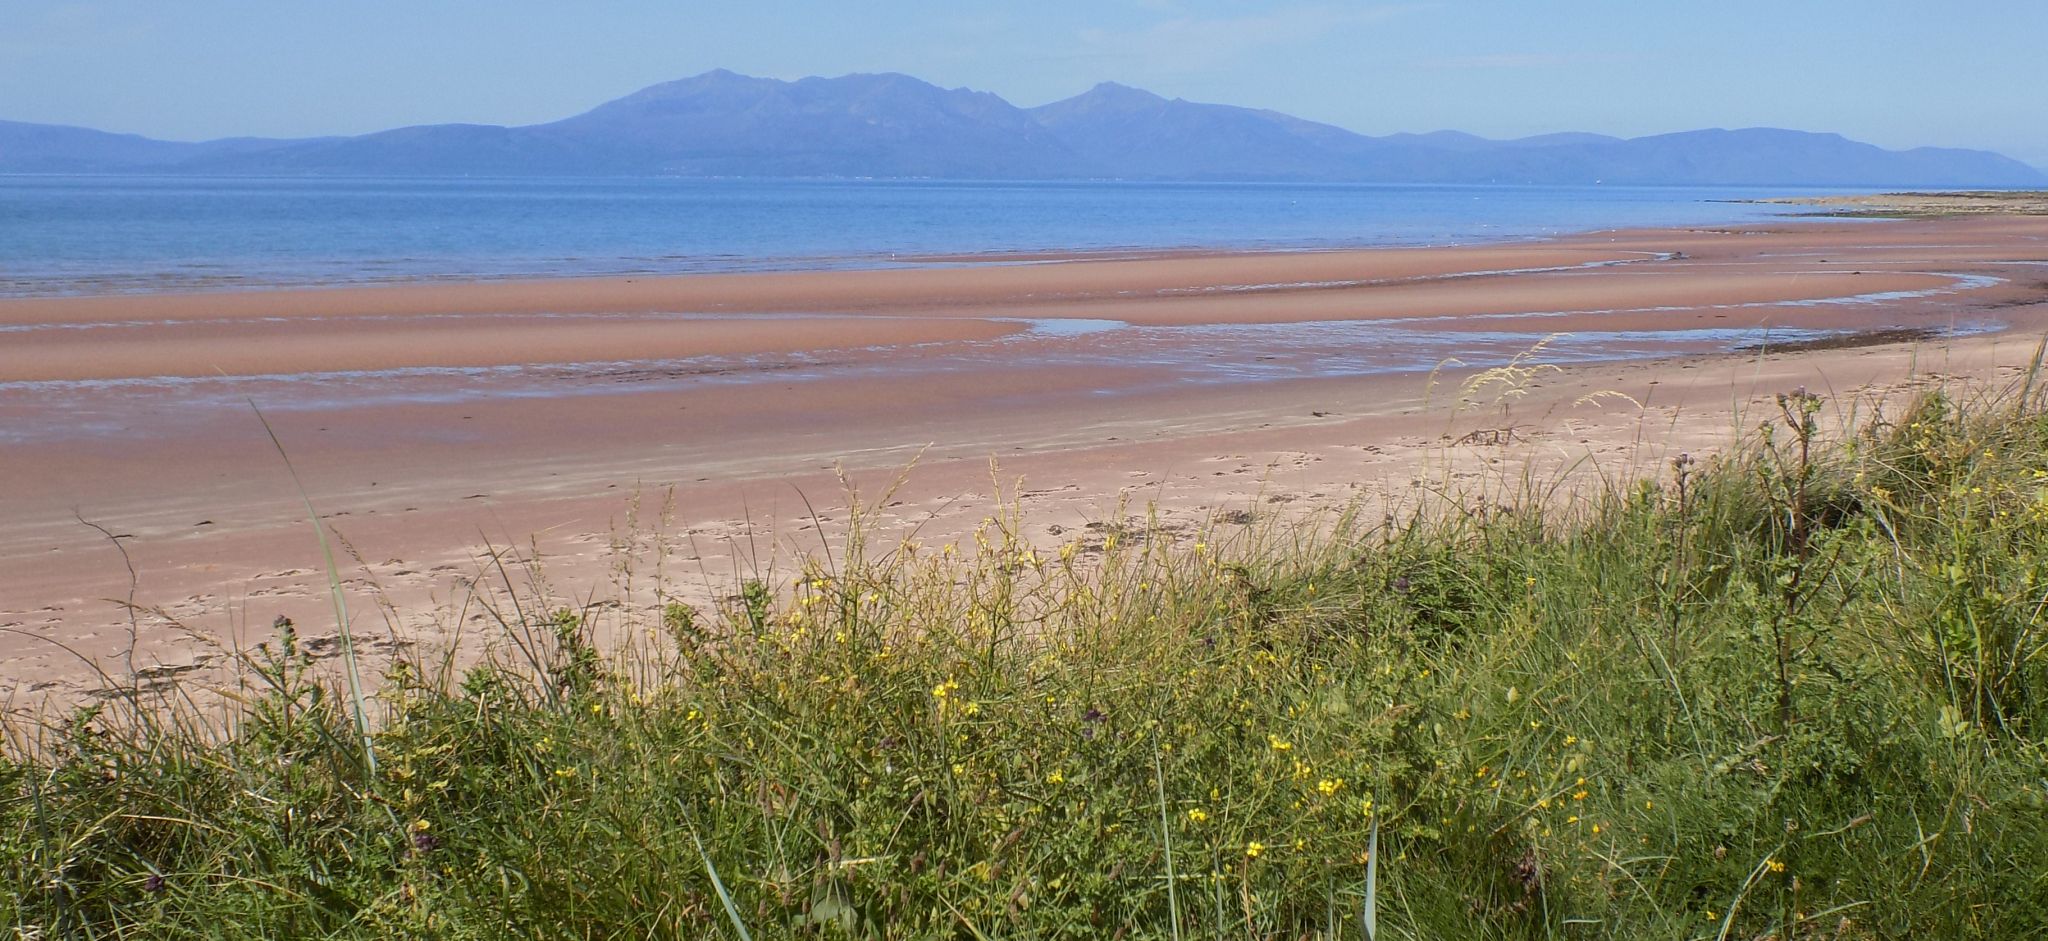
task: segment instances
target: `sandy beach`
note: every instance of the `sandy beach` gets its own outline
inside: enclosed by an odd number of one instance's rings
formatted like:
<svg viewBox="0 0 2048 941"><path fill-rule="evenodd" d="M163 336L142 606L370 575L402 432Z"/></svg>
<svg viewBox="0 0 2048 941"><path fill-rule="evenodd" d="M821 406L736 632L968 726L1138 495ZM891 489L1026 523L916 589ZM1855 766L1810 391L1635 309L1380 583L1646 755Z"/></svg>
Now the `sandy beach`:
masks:
<svg viewBox="0 0 2048 941"><path fill-rule="evenodd" d="M264 640L274 617L291 616L315 637L334 634L320 554L292 479L254 410L260 408L349 556L342 567L359 631L435 644L477 612L459 609L490 545L542 563L547 590L564 603L613 597L644 605L655 556L678 598L709 604L746 576L789 577L793 558L832 544L847 521L845 478L869 501L902 479L877 513L878 538L938 546L967 534L1004 504L1020 508L1031 538L1056 547L1128 508L1151 504L1178 530L1365 500L1404 504L1436 484L1473 485L1572 468L1631 474L1732 440L1753 401L1801 385L1857 407L1943 376L1994 380L2024 365L2048 324L2048 218L1989 217L1603 233L1541 243L1325 252L1036 257L928 268L0 300L0 703L19 709L86 696L130 665L163 677L220 665L223 649ZM1563 370L1532 375L1518 398L1459 402L1459 382L1552 337Z"/></svg>

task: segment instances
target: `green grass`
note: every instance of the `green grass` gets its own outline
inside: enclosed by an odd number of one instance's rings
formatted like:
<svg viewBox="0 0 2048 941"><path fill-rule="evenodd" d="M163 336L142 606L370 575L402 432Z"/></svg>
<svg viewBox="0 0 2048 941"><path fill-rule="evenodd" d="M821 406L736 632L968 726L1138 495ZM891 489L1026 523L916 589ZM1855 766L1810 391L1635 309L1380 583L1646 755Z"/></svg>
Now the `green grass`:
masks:
<svg viewBox="0 0 2048 941"><path fill-rule="evenodd" d="M507 657L446 681L433 662L399 662L374 698L374 772L342 689L316 672L288 629L251 657L262 682L232 729L216 729L172 691L114 700L53 726L13 725L0 778L0 919L24 937L1361 938L1370 845L1379 938L2029 937L2048 920L2048 415L2028 389L1965 406L1932 394L1903 414L1822 442L1803 394L1730 455L1558 507L1473 505L1307 534L1275 528L1197 543L1113 529L1094 546L1040 554L1002 516L956 553L852 541L786 586L747 586L716 612L673 605L653 624L611 607L545 611L503 605ZM592 644L597 632L636 640L618 657Z"/></svg>

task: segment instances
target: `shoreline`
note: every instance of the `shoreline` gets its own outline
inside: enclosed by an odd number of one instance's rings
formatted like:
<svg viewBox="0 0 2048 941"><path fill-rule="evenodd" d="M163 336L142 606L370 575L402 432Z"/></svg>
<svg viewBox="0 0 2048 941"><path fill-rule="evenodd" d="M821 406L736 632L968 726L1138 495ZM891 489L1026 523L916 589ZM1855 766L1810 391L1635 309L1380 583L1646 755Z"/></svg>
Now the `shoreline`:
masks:
<svg viewBox="0 0 2048 941"><path fill-rule="evenodd" d="M0 330L23 310L82 308L95 311L80 319L94 319L105 306L187 308L212 307L211 316L251 316L250 309L276 299L312 302L299 306L331 314L357 313L357 299L397 296L399 292L429 293L445 312L513 312L536 309L517 300L521 295L574 296L586 289L608 293L630 284L644 286L628 296L666 299L667 287L753 281L829 279L839 277L885 281L892 275L1036 268L1051 265L1140 265L1163 262L1193 267L1209 262L1312 262L1335 258L1341 271L1349 259L1478 253L1547 258L1615 240L1634 242L1647 235L1722 230L1727 226L1700 227L1600 228L1562 234L1437 243L1368 243L1270 247L1231 246L1147 247L1090 249L1002 250L983 253L923 253L875 258L878 264L831 265L828 258L791 258L789 266L662 272L395 276L390 279L298 282L286 281L165 289L145 288L132 291L0 294ZM1424 265L1414 269L1413 278L1497 273L1492 271L1461 272ZM1810 216L1788 216L1783 220L1797 225L1814 224ZM769 309L748 305L738 308L765 313ZM340 299L340 304L320 303L325 298ZM461 300L466 293L479 300Z"/></svg>
<svg viewBox="0 0 2048 941"><path fill-rule="evenodd" d="M0 703L88 695L92 678L56 641L112 667L127 639L121 554L79 518L107 526L139 569L140 661L179 671L215 663L189 633L253 644L277 614L321 625L325 576L293 485L245 403L194 411L168 392L8 393L4 381L113 371L138 380L184 369L173 390L214 382L255 390L316 505L356 557L343 563L353 609L429 645L449 638L484 543L543 558L547 581L569 597L619 583L622 552L659 545L688 576L677 595L700 603L723 596L746 571L786 574L793 552L828 545L845 526L845 482L872 500L915 463L873 523L933 545L969 537L988 516L1016 507L1048 549L1128 505L1154 503L1177 532L1226 515L1314 515L1316 507L1414 499L1416 479L1471 484L1587 466L1643 473L1669 453L1710 451L1737 433L1742 404L1800 384L1853 398L1911 391L1939 357L1941 374L1992 379L2024 361L2048 323L2048 223L1989 218L1957 221L1622 232L1529 245L1136 259L937 269L584 282L0 301L0 326L51 326L12 334L0 352L0 430L74 423L77 435L7 445L13 485L0 504L14 522L0 540L2 626L37 636L0 638ZM1666 353L1531 372L1513 396L1455 405L1459 385L1529 336L1785 327L1850 337L1982 320L2001 332L1930 342L1744 354L1702 340L1670 340ZM357 390L318 407L290 407L286 391L220 378L336 363L353 355L385 368L422 358L451 377L373 380L423 395L364 406ZM1494 354L1431 374L1331 371L1380 354L1399 330ZM717 347L755 365L718 381L589 366ZM556 364L545 386L465 397L461 359ZM1016 322L1033 317L1070 324L1111 320L1122 330L1032 338ZM761 366L793 354L829 362L811 375ZM575 303L616 320L542 317ZM1454 443L1488 429L1511 442L1498 447ZM2003 279L1963 288L1932 271ZM720 321L643 317L709 309Z"/></svg>
<svg viewBox="0 0 2048 941"><path fill-rule="evenodd" d="M520 259L508 266L493 258L433 252L333 256L346 262L276 265L257 257L213 256L219 261L183 263L185 254L136 260L126 269L67 274L56 271L0 278L0 299L90 298L314 289L324 286L373 287L686 277L727 274L770 274L812 271L895 271L940 267L1038 264L1061 261L1364 251L1387 249L1452 249L1539 243L1624 232L1650 225L1673 230L1714 214L1704 211L1673 212L1669 206L1724 203L1766 206L1769 201L1708 198L1711 192L1770 193L1782 190L1755 187L1633 186L1605 190L1689 194L1648 218L1619 213L1603 221L1577 218L1561 224L1520 221L1501 227L1453 221L1432 234L1389 228L1336 238L1319 231L1306 235L1289 232L1267 236L1209 229L1190 239L1155 228L1127 235L1136 241L1101 242L1077 248L1071 242L1034 245L1034 239L995 239L980 249L961 251L956 244L906 245L876 250L871 244L825 245L801 254L751 253L744 246L677 247L681 254L665 255L658 248L561 254L557 257ZM1341 190L1403 192L1413 189L1542 192L1576 187L1504 184L1392 186L1381 184L1331 184ZM1774 213L1765 218L1709 223L1714 225L1769 224L1801 217ZM1176 183L1168 186L1237 188L1255 184ZM0 175L0 186L10 178L29 179L35 175ZM145 178L157 182L180 182L186 177Z"/></svg>
<svg viewBox="0 0 2048 941"><path fill-rule="evenodd" d="M667 280L699 277L918 270L1021 266L1078 262L1106 262L1274 255L1304 255L1391 250L1440 250L1540 244L1565 239L1632 231L1627 228L1594 228L1567 233L1438 242L1339 242L1274 245L1113 246L1081 249L994 249L984 252L893 252L862 256L831 255L771 257L761 262L727 267L712 265L654 270L532 271L500 273L418 273L355 279L320 278L268 280L221 276L220 283L193 282L137 285L129 288L43 292L8 290L0 279L0 301L130 299L147 297L449 286L528 285L564 282L608 282L626 280ZM1816 218L1811 214L1787 214L1786 221Z"/></svg>

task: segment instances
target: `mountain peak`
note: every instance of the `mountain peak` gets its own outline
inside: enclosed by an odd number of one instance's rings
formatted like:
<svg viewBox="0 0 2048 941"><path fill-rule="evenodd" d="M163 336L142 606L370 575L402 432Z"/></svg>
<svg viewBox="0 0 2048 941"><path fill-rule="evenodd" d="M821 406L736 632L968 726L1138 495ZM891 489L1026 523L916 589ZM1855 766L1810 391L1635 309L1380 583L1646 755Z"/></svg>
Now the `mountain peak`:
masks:
<svg viewBox="0 0 2048 941"><path fill-rule="evenodd" d="M753 85L775 82L772 80L746 75L722 68L717 68L696 75L648 86L640 91L644 92L659 89L702 88L724 86Z"/></svg>
<svg viewBox="0 0 2048 941"><path fill-rule="evenodd" d="M1163 97L1149 91L1113 81L1102 81L1091 87L1086 94L1102 97L1119 97L1154 101L1165 100Z"/></svg>
<svg viewBox="0 0 2048 941"><path fill-rule="evenodd" d="M659 83L645 87L593 109L593 113L624 106L637 107L657 102L668 102L708 96L760 93L784 84L775 80L749 76L720 68L683 78Z"/></svg>
<svg viewBox="0 0 2048 941"><path fill-rule="evenodd" d="M1152 92L1111 81L1104 81L1077 95L1049 103L1029 110L1043 117L1090 113L1119 112L1150 110L1169 104L1169 100Z"/></svg>

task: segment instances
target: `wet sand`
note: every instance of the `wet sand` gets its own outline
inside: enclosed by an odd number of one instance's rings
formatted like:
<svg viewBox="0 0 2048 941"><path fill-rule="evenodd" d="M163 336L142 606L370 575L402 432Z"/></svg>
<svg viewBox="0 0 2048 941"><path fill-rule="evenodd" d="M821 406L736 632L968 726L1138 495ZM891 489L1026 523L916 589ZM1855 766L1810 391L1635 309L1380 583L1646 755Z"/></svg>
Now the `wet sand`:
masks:
<svg viewBox="0 0 2048 941"><path fill-rule="evenodd" d="M1999 215L2048 215L2048 191L1993 190L1989 191L1907 192L1806 197L1784 197L1757 201L1785 205L1803 205L1819 207L1821 214L1842 217L1896 218L1994 214Z"/></svg>
<svg viewBox="0 0 2048 941"><path fill-rule="evenodd" d="M622 596L643 605L655 543L677 595L707 604L748 574L789 575L792 557L830 543L847 519L841 473L872 499L916 461L876 524L934 546L970 532L1006 499L1022 506L1033 538L1054 546L1117 512L1118 502L1157 503L1171 527L1247 513L1300 515L1347 500L1413 501L1418 481L1474 484L1569 468L1654 469L1665 454L1727 442L1751 400L1801 384L1851 399L1910 388L1935 373L1992 379L2024 362L2048 320L2048 219L1992 218L1611 233L1541 243L1442 249L1015 259L966 267L0 300L0 704L78 698L129 666L168 675L220 662L213 647L261 641L279 613L330 636L322 563L291 479L248 401L264 409L313 500L354 554L343 565L360 630L439 643L476 612L458 610L486 543L544 557L547 581L565 600ZM1456 403L1458 381L1562 332L1549 348L1566 370L1537 376L1515 402ZM1731 350L1775 341L1828 347L1863 331L1934 331L1939 339L1778 355ZM152 610L128 620L129 575L114 541L81 520L108 528L135 567L134 600ZM1458 444L1466 432L1506 430L1503 448Z"/></svg>

